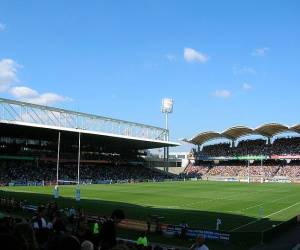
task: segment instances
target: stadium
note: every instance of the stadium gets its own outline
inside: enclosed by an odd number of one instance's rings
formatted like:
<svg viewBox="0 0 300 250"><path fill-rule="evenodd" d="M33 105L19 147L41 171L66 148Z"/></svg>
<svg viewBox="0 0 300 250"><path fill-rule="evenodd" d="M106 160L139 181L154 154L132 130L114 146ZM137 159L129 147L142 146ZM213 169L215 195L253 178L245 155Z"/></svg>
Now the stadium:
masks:
<svg viewBox="0 0 300 250"><path fill-rule="evenodd" d="M61 207L68 208L84 209L92 222L96 216L106 216L116 207L126 211L126 219L118 225L125 238L136 237L139 231L148 230L156 236L155 240L166 244L187 246L189 240L180 238L183 223L187 223L188 227L186 237L202 234L217 249L227 247L231 249L241 249L257 243L270 240L279 232L297 223L297 216L300 208L299 195L300 167L300 141L298 136L300 125L290 126L273 123L265 124L254 129L242 126L232 127L220 133L212 131L201 133L187 141L195 146L185 160L179 156L169 157L168 150L164 150L165 154L156 158L148 153L150 149L175 147L180 144L168 140L168 130L161 128L104 117L0 98L1 152L1 204L8 209L21 209L27 212L53 200ZM250 135L259 135L259 139L243 139ZM289 137L275 137L279 134L287 132Z"/></svg>
<svg viewBox="0 0 300 250"><path fill-rule="evenodd" d="M0 2L0 250L300 250L300 129L299 108L300 76L299 72L300 42L300 0L278 1L267 0L261 1L150 0L30 1L5 0Z"/></svg>

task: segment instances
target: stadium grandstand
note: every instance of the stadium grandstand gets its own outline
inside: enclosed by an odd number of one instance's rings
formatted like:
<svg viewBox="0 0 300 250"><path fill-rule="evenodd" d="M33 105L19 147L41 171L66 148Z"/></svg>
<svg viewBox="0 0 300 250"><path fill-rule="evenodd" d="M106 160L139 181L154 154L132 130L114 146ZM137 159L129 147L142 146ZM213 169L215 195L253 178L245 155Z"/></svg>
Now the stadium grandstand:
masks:
<svg viewBox="0 0 300 250"><path fill-rule="evenodd" d="M166 172L147 167L143 157L147 149L176 146L180 144L167 141L168 130L152 126L115 119L49 107L0 98L0 184L5 185L18 185L28 183L34 184L67 183L93 183L127 181L137 181L149 179L160 179L170 177ZM166 155L164 160L166 163L168 159Z"/></svg>
<svg viewBox="0 0 300 250"><path fill-rule="evenodd" d="M190 163L183 172L183 176L194 177L200 177L210 179L224 178L228 180L236 181L240 180L245 181L262 181L299 182L300 180L300 124L289 126L277 123L269 123L253 128L242 126L237 126L231 127L222 132L211 131L203 132L186 141L197 146L197 148L192 150L193 156Z"/></svg>

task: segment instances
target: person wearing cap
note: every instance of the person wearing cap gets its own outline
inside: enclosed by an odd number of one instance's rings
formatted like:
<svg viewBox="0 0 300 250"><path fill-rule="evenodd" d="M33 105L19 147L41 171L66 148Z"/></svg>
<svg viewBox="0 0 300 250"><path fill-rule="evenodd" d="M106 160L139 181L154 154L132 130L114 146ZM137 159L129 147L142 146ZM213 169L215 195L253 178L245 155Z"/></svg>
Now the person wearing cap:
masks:
<svg viewBox="0 0 300 250"><path fill-rule="evenodd" d="M204 244L205 240L203 237L199 236L196 238L196 242L191 246L190 250L209 250L209 248Z"/></svg>

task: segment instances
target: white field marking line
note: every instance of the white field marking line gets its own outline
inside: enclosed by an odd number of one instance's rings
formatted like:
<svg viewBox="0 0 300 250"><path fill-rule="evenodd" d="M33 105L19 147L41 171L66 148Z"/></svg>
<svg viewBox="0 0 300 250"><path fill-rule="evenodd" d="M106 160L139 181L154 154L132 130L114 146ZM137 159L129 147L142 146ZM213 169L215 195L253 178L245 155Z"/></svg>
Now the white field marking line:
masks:
<svg viewBox="0 0 300 250"><path fill-rule="evenodd" d="M232 232L233 232L237 230L252 224L256 222L269 217L279 213L297 205L300 204L300 202L298 202L294 204L282 209L272 213L261 218L255 220L243 225L238 227L231 230L229 231Z"/></svg>
<svg viewBox="0 0 300 250"><path fill-rule="evenodd" d="M140 205L145 206L151 206L157 208L161 207L162 208L181 208L177 206L164 206L153 204L144 204L142 203L130 204L129 203L125 205L128 207L132 207ZM13 192L30 193L38 193L39 195L39 192L35 191L31 191L15 190L11 190L4 188L1 190L7 190ZM84 199L98 200L102 201L104 200L98 197L81 197ZM67 198L71 198L74 196L61 196ZM111 200L105 200L111 202L115 202L117 201Z"/></svg>
<svg viewBox="0 0 300 250"><path fill-rule="evenodd" d="M138 203L138 202L135 204L129 204L126 206L134 206L138 205L145 206L149 206L157 208L168 208L172 209L177 208L182 208L182 206L167 206L154 204ZM11 190L7 188L2 188L0 190L12 192L21 193L25 193L40 194L40 192L36 191L17 190ZM102 201L104 200L98 197L81 197L84 199L100 200ZM68 196L61 196L67 198L71 198L74 196L70 196L66 195ZM112 200L107 200L110 201L115 202ZM52 194L44 193L50 195Z"/></svg>
<svg viewBox="0 0 300 250"><path fill-rule="evenodd" d="M228 196L223 196L222 198L218 198L210 199L209 198L205 201L200 201L186 204L183 206L181 207L186 207L192 205L194 205L200 203L206 202L206 203L218 200L226 200L230 201L231 200L231 201L235 199L228 199L231 198L232 198L236 196L240 196L240 193L236 193ZM265 191L271 190L273 189L268 189ZM260 191L255 191L257 192L253 192L256 193Z"/></svg>
<svg viewBox="0 0 300 250"><path fill-rule="evenodd" d="M178 206L167 206L154 204L138 203L136 205L146 206L150 206L158 208L160 207L163 208L171 208L169 209L179 208L190 207L188 206L194 205L200 203L206 203L218 200L229 200L228 198L234 197L240 195L238 194L234 194L225 197L212 199L208 199L205 201L201 201L190 203L184 205ZM12 192L31 193L36 193L40 194L40 192L36 191L16 190L12 190L7 188L3 188L0 190ZM265 202L245 209L232 211L227 211L230 212L234 213L236 212L240 212L257 206L267 203ZM295 195L295 193L288 196L281 198L275 200L270 203L273 203L280 200L285 199L290 196ZM90 198L94 200L99 200L103 201L103 199L101 199L98 197L82 197L85 198ZM68 198L73 197L71 196L64 196ZM66 186L67 188L71 188L72 187ZM134 204L130 205L128 206L134 206ZM50 195L52 194L44 193Z"/></svg>
<svg viewBox="0 0 300 250"><path fill-rule="evenodd" d="M137 206L144 206L156 208L162 208L175 209L179 209L183 207L180 206L170 206L166 205L168 206L154 204L140 203L136 203Z"/></svg>
<svg viewBox="0 0 300 250"><path fill-rule="evenodd" d="M240 193L236 193L228 196L224 196L221 198L217 198L211 199L207 198L207 200L204 200L186 204L182 206L179 207L186 207L197 204L201 203L205 203L212 202L218 200L223 200L232 201L235 199L230 199L228 198L232 198L236 196L240 196ZM259 192L258 190L257 192Z"/></svg>
<svg viewBox="0 0 300 250"><path fill-rule="evenodd" d="M4 188L0 189L0 191L2 191L14 192L19 193L35 193L42 194L42 193L41 193L37 191L33 191L19 190L13 190L5 188ZM47 194L48 193L44 193L43 194Z"/></svg>
<svg viewBox="0 0 300 250"><path fill-rule="evenodd" d="M212 202L218 200L230 200L227 198L230 198L241 195L239 193L235 193L235 194L220 198L216 198L212 199L206 198L206 200L203 200L191 203L185 204L179 207L189 207L189 206L201 203L205 203Z"/></svg>
<svg viewBox="0 0 300 250"><path fill-rule="evenodd" d="M228 200L228 198L240 195L241 194L233 194L235 195L231 195L224 198L224 197L222 198L208 199L204 201L203 200L201 201L185 204L181 205L173 206L151 204L141 203L139 203L139 205L148 206L158 207L173 208L183 208L187 207L190 208L194 208L189 206L194 205L200 203L205 203L212 202L218 200Z"/></svg>
<svg viewBox="0 0 300 250"><path fill-rule="evenodd" d="M289 195L288 195L284 197L274 200L270 202L265 202L255 205L239 210L236 210L236 212L240 212L253 208L260 206L266 203L274 203L281 200L285 199L294 195L296 194L294 193Z"/></svg>

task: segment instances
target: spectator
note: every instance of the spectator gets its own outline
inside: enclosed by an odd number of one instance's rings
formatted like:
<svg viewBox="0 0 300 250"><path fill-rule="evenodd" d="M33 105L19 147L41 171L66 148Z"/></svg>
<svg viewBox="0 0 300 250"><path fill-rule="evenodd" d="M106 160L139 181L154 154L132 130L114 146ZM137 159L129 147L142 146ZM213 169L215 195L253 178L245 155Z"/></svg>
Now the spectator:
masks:
<svg viewBox="0 0 300 250"><path fill-rule="evenodd" d="M81 246L78 239L75 236L71 235L65 235L60 239L59 246L59 250L81 250Z"/></svg>
<svg viewBox="0 0 300 250"><path fill-rule="evenodd" d="M140 245L146 247L148 246L148 240L146 234L146 232L143 232L139 237L137 240L137 245Z"/></svg>
<svg viewBox="0 0 300 250"><path fill-rule="evenodd" d="M47 223L45 217L46 212L46 208L42 205L38 207L37 216L33 217L33 228L36 234L36 236L38 243L42 245L43 244L47 241L48 236Z"/></svg>
<svg viewBox="0 0 300 250"><path fill-rule="evenodd" d="M184 221L183 221L180 223L181 231L180 237L185 238L186 236L187 231L188 227L188 224Z"/></svg>
<svg viewBox="0 0 300 250"><path fill-rule="evenodd" d="M39 249L34 232L30 224L26 223L17 223L14 229L14 235L19 243L20 243L22 249L25 250L37 250Z"/></svg>
<svg viewBox="0 0 300 250"><path fill-rule="evenodd" d="M117 209L115 210L114 210L111 216L112 217L108 219L103 223L102 228L100 234L100 242L101 250L104 250L109 249L115 246L117 242L116 239L116 230L115 226L125 218L124 212L122 210L118 209Z"/></svg>
<svg viewBox="0 0 300 250"><path fill-rule="evenodd" d="M196 242L191 246L190 250L209 250L209 248L204 244L205 240L203 237L199 236L196 238Z"/></svg>
<svg viewBox="0 0 300 250"><path fill-rule="evenodd" d="M82 242L81 246L81 250L94 250L94 246L92 242L87 240L86 240Z"/></svg>
<svg viewBox="0 0 300 250"><path fill-rule="evenodd" d="M0 239L1 249L10 250L23 250L23 249L20 244L18 240L13 236L12 235L7 233L8 234L0 234Z"/></svg>

